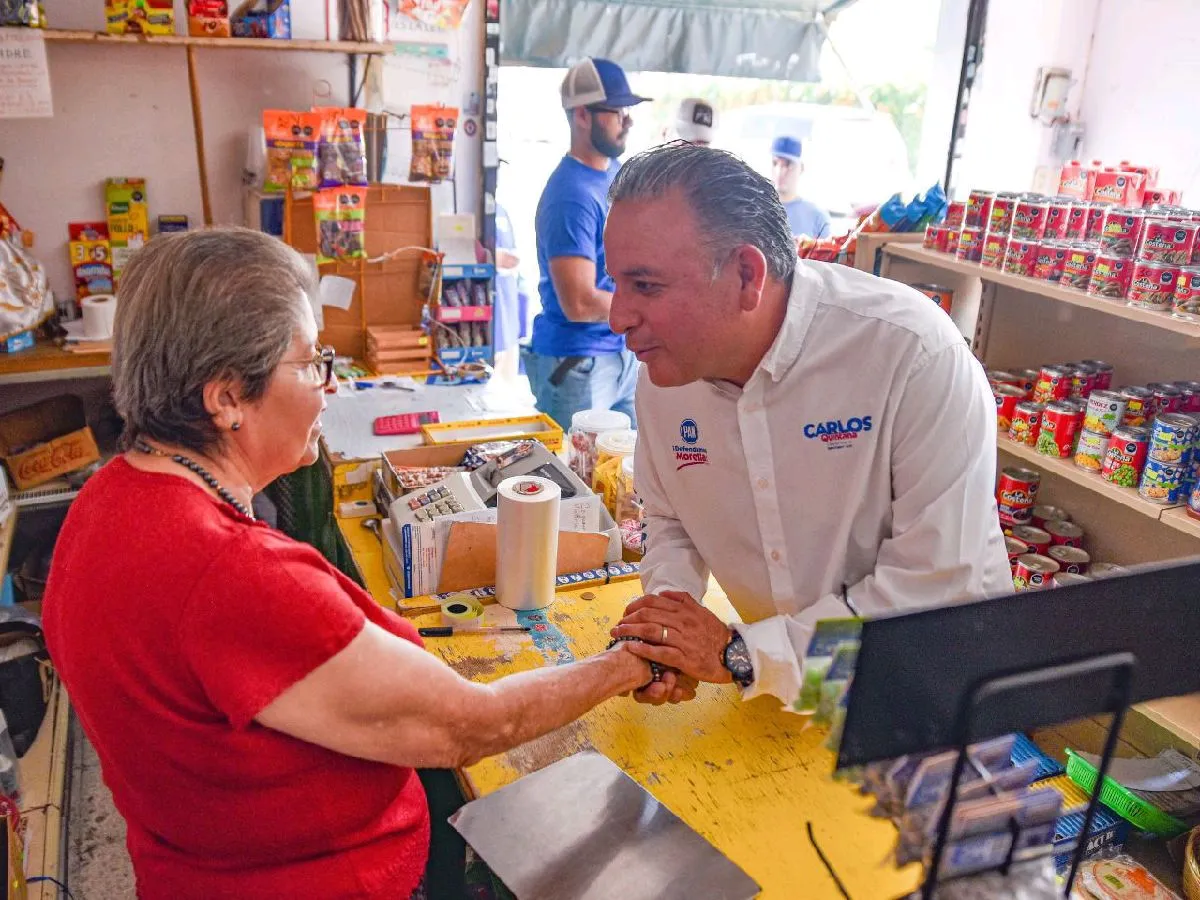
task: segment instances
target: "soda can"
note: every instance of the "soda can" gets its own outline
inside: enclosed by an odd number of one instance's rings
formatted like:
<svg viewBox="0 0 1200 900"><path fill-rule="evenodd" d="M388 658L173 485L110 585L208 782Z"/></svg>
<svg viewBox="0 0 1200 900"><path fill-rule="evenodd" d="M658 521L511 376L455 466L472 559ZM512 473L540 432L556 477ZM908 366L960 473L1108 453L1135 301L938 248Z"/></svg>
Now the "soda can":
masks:
<svg viewBox="0 0 1200 900"><path fill-rule="evenodd" d="M1071 392L1074 373L1071 368L1059 365L1046 365L1041 368L1038 379L1033 390L1033 402L1044 403L1068 398Z"/></svg>
<svg viewBox="0 0 1200 900"><path fill-rule="evenodd" d="M1006 546L1010 567L1010 571L1015 569L1016 561L1018 557L1032 552L1032 548L1020 540L1007 534L1005 537Z"/></svg>
<svg viewBox="0 0 1200 900"><path fill-rule="evenodd" d="M1084 235L1084 239L1091 242L1099 242L1103 235L1103 223L1107 208L1105 204L1088 201L1087 222Z"/></svg>
<svg viewBox="0 0 1200 900"><path fill-rule="evenodd" d="M992 202L988 226L989 233L1001 236L1008 236L1011 232L1015 208L1020 199L1020 195L1013 192L1000 192L995 195Z"/></svg>
<svg viewBox="0 0 1200 900"><path fill-rule="evenodd" d="M1158 262L1178 267L1190 265L1199 227L1196 223L1172 221L1168 219L1147 219L1144 226L1138 250L1138 257L1143 260Z"/></svg>
<svg viewBox="0 0 1200 900"><path fill-rule="evenodd" d="M1062 240L1068 236L1069 224L1069 219L1072 207L1072 201L1068 198L1056 198L1050 201L1047 213L1045 237Z"/></svg>
<svg viewBox="0 0 1200 900"><path fill-rule="evenodd" d="M1013 579L1014 589L1018 592L1052 587L1055 575L1059 572L1059 564L1047 556L1040 554L1027 554L1017 558L1013 573Z"/></svg>
<svg viewBox="0 0 1200 900"><path fill-rule="evenodd" d="M951 201L948 205L946 217L943 223L945 226L957 228L963 225L967 205L965 201Z"/></svg>
<svg viewBox="0 0 1200 900"><path fill-rule="evenodd" d="M1119 390L1120 395L1126 400L1126 409L1121 424L1128 426L1144 426L1153 418L1156 412L1156 399L1153 391L1145 387L1137 386L1128 386Z"/></svg>
<svg viewBox="0 0 1200 900"><path fill-rule="evenodd" d="M1030 524L1032 517L1032 512L1040 485L1040 472L1013 466L1002 469L998 482L996 498L1000 521L1003 526L1017 526Z"/></svg>
<svg viewBox="0 0 1200 900"><path fill-rule="evenodd" d="M1088 295L1110 299L1123 299L1127 292L1132 272L1133 262L1129 257L1114 255L1101 251L1097 255L1093 268L1092 276L1087 289Z"/></svg>
<svg viewBox="0 0 1200 900"><path fill-rule="evenodd" d="M1147 459L1138 487L1139 494L1144 500L1163 505L1175 505L1184 501L1187 495L1184 489L1188 472L1186 466L1174 466Z"/></svg>
<svg viewBox="0 0 1200 900"><path fill-rule="evenodd" d="M1095 389L1102 390L1110 390L1112 386L1112 381L1114 366L1101 360L1089 359L1081 360L1081 364L1089 366L1096 371L1097 375Z"/></svg>
<svg viewBox="0 0 1200 900"><path fill-rule="evenodd" d="M944 242L944 238L940 234L945 230L943 225L931 223L926 226L922 244L923 249L937 250L940 236Z"/></svg>
<svg viewBox="0 0 1200 900"><path fill-rule="evenodd" d="M1071 457L1076 437L1082 425L1083 413L1077 406L1061 401L1048 403L1042 414L1041 428L1037 439L1036 450L1040 454L1056 458L1063 459Z"/></svg>
<svg viewBox="0 0 1200 900"><path fill-rule="evenodd" d="M1155 418L1151 432L1147 458L1166 465L1179 466L1190 466L1193 448L1197 437L1198 426L1196 418L1180 413L1162 413Z"/></svg>
<svg viewBox="0 0 1200 900"><path fill-rule="evenodd" d="M1076 523L1066 520L1055 520L1047 523L1045 530L1051 535L1051 546L1063 546L1082 547L1084 536L1084 530Z"/></svg>
<svg viewBox="0 0 1200 900"><path fill-rule="evenodd" d="M973 227L983 229L987 227L990 221L993 201L995 196L993 192L980 190L972 190L969 195L964 213L963 224L967 227Z"/></svg>
<svg viewBox="0 0 1200 900"><path fill-rule="evenodd" d="M1063 275L1065 263L1068 252L1068 245L1063 240L1043 240L1039 245L1035 260L1032 277L1041 280L1057 283Z"/></svg>
<svg viewBox="0 0 1200 900"><path fill-rule="evenodd" d="M1082 574L1061 571L1055 575L1053 587L1060 588L1089 583L1092 579Z"/></svg>
<svg viewBox="0 0 1200 900"><path fill-rule="evenodd" d="M1087 243L1078 243L1068 246L1062 274L1060 284L1076 289L1086 291L1089 286L1097 257L1097 250L1096 245Z"/></svg>
<svg viewBox="0 0 1200 900"><path fill-rule="evenodd" d="M1083 426L1085 430L1108 436L1122 423L1126 407L1126 400L1119 393L1096 389L1088 397Z"/></svg>
<svg viewBox="0 0 1200 900"><path fill-rule="evenodd" d="M1081 575L1086 574L1090 560L1090 555L1080 547L1076 545L1063 544L1051 546L1046 555L1059 564L1061 573L1068 573L1074 575Z"/></svg>
<svg viewBox="0 0 1200 900"><path fill-rule="evenodd" d="M1072 201L1067 216L1066 237L1070 239L1081 240L1085 238L1089 204L1085 201Z"/></svg>
<svg viewBox="0 0 1200 900"><path fill-rule="evenodd" d="M1104 578L1122 576L1128 574L1129 570L1117 564L1106 562L1092 562L1089 566L1089 577L1092 581Z"/></svg>
<svg viewBox="0 0 1200 900"><path fill-rule="evenodd" d="M977 262L981 260L983 245L983 227L964 225L961 229L955 255L958 260L970 262Z"/></svg>
<svg viewBox="0 0 1200 900"><path fill-rule="evenodd" d="M1100 249L1102 253L1128 257L1132 257L1139 243L1145 216L1141 210L1117 207L1108 209L1104 216L1103 230L1100 240Z"/></svg>
<svg viewBox="0 0 1200 900"><path fill-rule="evenodd" d="M1168 264L1139 260L1134 264L1126 297L1129 306L1156 311L1170 311L1173 307L1177 281L1179 276L1179 267Z"/></svg>
<svg viewBox="0 0 1200 900"><path fill-rule="evenodd" d="M1011 528L1011 535L1029 545L1034 553L1045 554L1053 542L1050 533L1044 529L1028 525L1016 525Z"/></svg>
<svg viewBox="0 0 1200 900"><path fill-rule="evenodd" d="M985 267L1000 271L1003 267L1008 240L1007 234L987 232L984 238L980 262Z"/></svg>
<svg viewBox="0 0 1200 900"><path fill-rule="evenodd" d="M1042 239L1045 234L1047 221L1050 205L1049 201L1041 198L1026 198L1019 199L1014 209L1011 236L1027 241L1036 241Z"/></svg>
<svg viewBox="0 0 1200 900"><path fill-rule="evenodd" d="M1036 527L1044 529L1047 522L1059 520L1070 521L1070 514L1065 509L1049 505L1035 505L1032 511L1032 524Z"/></svg>
<svg viewBox="0 0 1200 900"><path fill-rule="evenodd" d="M1154 417L1167 413L1180 413L1183 403L1183 392L1172 384L1155 382L1149 384L1145 387L1153 392L1154 400L1153 413Z"/></svg>
<svg viewBox="0 0 1200 900"><path fill-rule="evenodd" d="M1172 301L1173 316L1191 321L1200 321L1200 265L1192 265L1180 268Z"/></svg>
<svg viewBox="0 0 1200 900"><path fill-rule="evenodd" d="M1109 439L1100 475L1107 481L1121 487L1136 488L1148 455L1150 434L1148 428L1122 425L1115 429Z"/></svg>
<svg viewBox="0 0 1200 900"><path fill-rule="evenodd" d="M1017 404L1021 402L1027 397L1022 387L1001 383L993 385L993 392L997 408L997 433L1006 434L1010 429Z"/></svg>
<svg viewBox="0 0 1200 900"><path fill-rule="evenodd" d="M1008 434L1009 439L1029 447L1036 447L1040 432L1041 416L1045 409L1045 405L1031 401L1024 401L1017 404Z"/></svg>
<svg viewBox="0 0 1200 900"><path fill-rule="evenodd" d="M1108 442L1108 435L1084 430L1079 433L1079 437L1075 447L1074 462L1078 467L1097 474L1101 472Z"/></svg>

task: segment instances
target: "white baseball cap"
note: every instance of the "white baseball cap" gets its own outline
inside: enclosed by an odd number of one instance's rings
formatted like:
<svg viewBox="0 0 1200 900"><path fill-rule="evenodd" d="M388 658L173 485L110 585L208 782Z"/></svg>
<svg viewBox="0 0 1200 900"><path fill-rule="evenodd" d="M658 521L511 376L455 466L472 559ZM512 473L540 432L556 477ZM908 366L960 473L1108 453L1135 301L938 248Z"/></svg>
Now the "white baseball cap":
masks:
<svg viewBox="0 0 1200 900"><path fill-rule="evenodd" d="M687 98L681 102L676 115L675 130L679 137L686 141L712 143L718 122L717 110L708 102L699 98Z"/></svg>

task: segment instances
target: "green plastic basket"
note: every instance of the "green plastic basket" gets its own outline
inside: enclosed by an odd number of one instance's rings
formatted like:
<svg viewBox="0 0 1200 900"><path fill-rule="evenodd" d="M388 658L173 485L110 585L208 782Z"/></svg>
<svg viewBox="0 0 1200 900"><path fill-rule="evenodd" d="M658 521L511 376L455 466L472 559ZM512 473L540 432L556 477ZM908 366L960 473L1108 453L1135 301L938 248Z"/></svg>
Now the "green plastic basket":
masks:
<svg viewBox="0 0 1200 900"><path fill-rule="evenodd" d="M1187 825L1136 796L1110 777L1106 776L1100 795L1101 802L1140 829L1163 838L1173 838L1188 831ZM1095 767L1068 748L1067 773L1071 780L1090 794L1094 788L1098 773Z"/></svg>

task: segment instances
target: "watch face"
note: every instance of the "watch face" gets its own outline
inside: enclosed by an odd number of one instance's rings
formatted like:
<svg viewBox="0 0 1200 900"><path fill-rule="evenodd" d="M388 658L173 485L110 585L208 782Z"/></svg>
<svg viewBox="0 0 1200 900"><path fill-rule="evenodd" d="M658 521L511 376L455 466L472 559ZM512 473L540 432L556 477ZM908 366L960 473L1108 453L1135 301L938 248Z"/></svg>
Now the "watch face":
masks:
<svg viewBox="0 0 1200 900"><path fill-rule="evenodd" d="M731 673L735 681L744 686L753 680L753 668L748 649L740 634L736 634L725 648L724 657L724 665Z"/></svg>

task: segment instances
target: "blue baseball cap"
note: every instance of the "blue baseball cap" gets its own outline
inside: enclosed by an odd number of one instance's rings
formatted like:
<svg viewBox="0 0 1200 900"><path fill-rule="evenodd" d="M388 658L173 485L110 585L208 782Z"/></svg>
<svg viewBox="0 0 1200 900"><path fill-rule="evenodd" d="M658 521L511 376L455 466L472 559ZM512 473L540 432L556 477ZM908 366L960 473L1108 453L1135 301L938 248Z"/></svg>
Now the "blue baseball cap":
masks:
<svg viewBox="0 0 1200 900"><path fill-rule="evenodd" d="M797 138L789 136L780 136L775 138L772 144L772 156L779 157L795 162L801 160L802 148L801 141Z"/></svg>
<svg viewBox="0 0 1200 900"><path fill-rule="evenodd" d="M570 68L563 80L561 89L563 109L571 109L598 104L618 108L634 106L651 99L634 94L630 87L625 73L619 65L607 59L595 58L586 58Z"/></svg>

